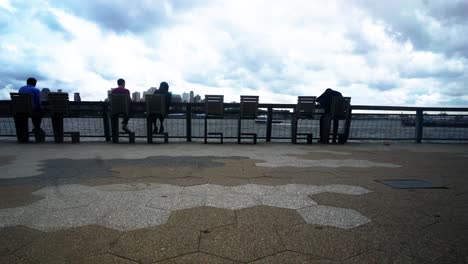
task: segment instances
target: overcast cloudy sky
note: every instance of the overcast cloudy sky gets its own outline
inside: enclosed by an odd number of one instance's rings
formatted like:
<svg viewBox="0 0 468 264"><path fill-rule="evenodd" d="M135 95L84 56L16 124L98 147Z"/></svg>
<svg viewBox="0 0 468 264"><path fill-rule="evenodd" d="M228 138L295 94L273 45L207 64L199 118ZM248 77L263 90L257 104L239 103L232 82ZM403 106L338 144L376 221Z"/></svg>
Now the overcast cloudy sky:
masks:
<svg viewBox="0 0 468 264"><path fill-rule="evenodd" d="M319 95L327 86L339 90L346 96L351 96L353 104L413 105L432 106L468 106L468 0L423 0L419 1L403 0L354 0L332 1L290 0L147 0L138 1L111 0L52 0L48 1L28 0L22 1L0 0L0 99L9 99L9 93L24 85L27 77L32 76L38 78L38 86L80 93L83 100L103 100L109 88L116 86L116 79L124 77L131 92L145 90L166 80L174 93L193 90L200 94L224 94L227 101L239 100L239 94L260 95L260 103L294 103L299 95Z"/></svg>

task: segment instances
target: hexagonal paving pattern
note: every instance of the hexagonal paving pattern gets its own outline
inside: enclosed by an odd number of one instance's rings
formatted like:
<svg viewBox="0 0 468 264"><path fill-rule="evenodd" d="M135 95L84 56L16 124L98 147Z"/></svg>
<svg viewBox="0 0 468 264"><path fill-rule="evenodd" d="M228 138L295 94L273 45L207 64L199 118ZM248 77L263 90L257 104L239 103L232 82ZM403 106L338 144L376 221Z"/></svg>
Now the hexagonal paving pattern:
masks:
<svg viewBox="0 0 468 264"><path fill-rule="evenodd" d="M18 249L29 243L35 239L42 234L42 232L23 226L16 226L12 227L3 228L0 232L0 255L6 255L12 253Z"/></svg>
<svg viewBox="0 0 468 264"><path fill-rule="evenodd" d="M159 209L174 210L190 208L201 206L205 205L205 197L200 195L184 194L173 194L175 195L170 195L155 197L148 202L146 206Z"/></svg>
<svg viewBox="0 0 468 264"><path fill-rule="evenodd" d="M310 206L317 205L317 203L306 196L294 196L286 195L283 193L274 193L258 197L259 201L264 205L292 209L297 209Z"/></svg>
<svg viewBox="0 0 468 264"><path fill-rule="evenodd" d="M341 261L360 254L371 249L371 244L365 239L354 233L349 230L345 230L332 227L324 227L307 224L305 225L295 226L280 230L278 232L287 249L292 251L306 254L310 254L332 260Z"/></svg>
<svg viewBox="0 0 468 264"><path fill-rule="evenodd" d="M296 211L296 210L281 208L266 206L256 206L258 207L247 208L235 211L237 222L238 224L242 225L261 226L276 229L306 223L303 219Z"/></svg>
<svg viewBox="0 0 468 264"><path fill-rule="evenodd" d="M309 207L297 210L298 212L304 219L308 223L322 225L332 226L341 228L348 229L371 222L372 221L358 212L352 209L339 208L335 207L316 205L318 206Z"/></svg>
<svg viewBox="0 0 468 264"><path fill-rule="evenodd" d="M252 264L290 264L303 263L326 264L339 264L339 262L334 261L314 256L299 253L290 251L283 251L283 252L269 256L259 260L253 262Z"/></svg>
<svg viewBox="0 0 468 264"><path fill-rule="evenodd" d="M122 210L117 210L113 211L105 216L98 222L100 225L124 231L147 227L160 225L165 223L169 217L170 211L166 210L150 208L148 207L140 206L138 207L129 208Z"/></svg>
<svg viewBox="0 0 468 264"><path fill-rule="evenodd" d="M44 198L27 206L14 208L0 209L0 226L26 225L39 230L48 231L58 230L73 227L96 224L124 231L165 224L172 212L183 209L196 208L204 206L234 210L254 207L264 205L279 208L298 210L299 214L309 223L334 226L342 228L351 228L371 221L356 211L349 209L320 206L308 196L328 192L352 195L361 195L370 191L359 186L341 185L336 184L319 186L313 185L291 184L276 186L267 185L249 184L234 186L225 186L205 184L184 187L165 184L117 184L93 187L76 184L52 186L35 191L35 195L43 196Z"/></svg>
<svg viewBox="0 0 468 264"><path fill-rule="evenodd" d="M124 233L112 246L109 251L112 254L142 263L153 263L156 261L167 259L197 251L198 247L200 232L193 230L163 225L157 227L137 230Z"/></svg>
<svg viewBox="0 0 468 264"><path fill-rule="evenodd" d="M161 261L155 263L162 264L187 264L198 263L211 264L209 263L218 264L232 264L241 263L239 262L230 260L216 256L200 252L194 252L196 253L185 254L187 255L180 256L166 260Z"/></svg>
<svg viewBox="0 0 468 264"><path fill-rule="evenodd" d="M274 230L269 228L256 227L245 225L228 225L214 230L209 233L202 233L200 244L200 251L238 261L246 262L267 256L285 249L280 239Z"/></svg>
<svg viewBox="0 0 468 264"><path fill-rule="evenodd" d="M120 232L100 226L86 226L75 228L46 233L16 251L14 255L25 259L33 263L66 263L72 259L83 258L104 253L109 249L111 243L119 237Z"/></svg>
<svg viewBox="0 0 468 264"><path fill-rule="evenodd" d="M137 264L139 263L124 258L109 254L101 254L103 255L99 255L83 258L72 260L67 263L74 264L93 264L97 263L102 264Z"/></svg>
<svg viewBox="0 0 468 264"><path fill-rule="evenodd" d="M197 207L195 208L186 209L175 211L172 213L167 223L169 225L173 225L202 231L205 230L209 230L221 226L235 223L235 216L234 211L226 209L217 208L209 207Z"/></svg>
<svg viewBox="0 0 468 264"><path fill-rule="evenodd" d="M36 215L33 219L28 222L28 225L38 230L51 231L63 229L80 226L95 224L99 219L105 215L109 211L102 211L96 212L87 207L80 207L78 208L70 208L62 210L56 210L43 212L40 214Z"/></svg>
<svg viewBox="0 0 468 264"><path fill-rule="evenodd" d="M219 208L238 209L256 206L260 204L258 200L253 197L249 195L241 194L228 193L224 194L215 196L210 196L206 198L206 205Z"/></svg>

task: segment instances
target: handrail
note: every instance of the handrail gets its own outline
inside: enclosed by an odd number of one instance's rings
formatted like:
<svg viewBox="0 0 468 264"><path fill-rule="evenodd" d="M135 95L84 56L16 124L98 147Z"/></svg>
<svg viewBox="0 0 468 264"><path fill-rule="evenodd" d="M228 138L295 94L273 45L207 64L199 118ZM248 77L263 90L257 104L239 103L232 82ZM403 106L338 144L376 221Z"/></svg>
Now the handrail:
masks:
<svg viewBox="0 0 468 264"><path fill-rule="evenodd" d="M409 106L394 106L372 105L351 105L352 110L376 110L399 111L415 111L419 110L426 111L462 111L460 112L468 111L468 107L431 107ZM259 108L289 108L294 109L297 104L285 103L259 103ZM100 106L109 104L109 102L101 101L82 101L78 102L70 101L69 104L72 105L81 105L86 106L91 105ZM177 102L173 102L171 106L186 106L190 104L193 107L203 107L206 105L203 103L195 103ZM225 108L234 107L239 107L241 103L229 103L225 102L224 104ZM144 106L146 102L131 102L132 105L139 106ZM9 104L10 100L0 100L0 105ZM48 103L44 102L46 104Z"/></svg>

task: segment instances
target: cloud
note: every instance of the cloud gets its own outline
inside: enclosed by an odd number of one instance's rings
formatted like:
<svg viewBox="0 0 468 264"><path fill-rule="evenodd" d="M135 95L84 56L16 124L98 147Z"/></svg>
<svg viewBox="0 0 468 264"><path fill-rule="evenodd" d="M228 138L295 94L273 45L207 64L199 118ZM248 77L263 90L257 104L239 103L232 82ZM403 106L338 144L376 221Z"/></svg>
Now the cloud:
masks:
<svg viewBox="0 0 468 264"><path fill-rule="evenodd" d="M51 1L42 3L13 2L8 10L0 4L0 47L4 52L0 52L0 91L20 86L27 76L38 76L38 85L71 92L80 92L84 100L104 100L108 89L115 86L116 78L124 78L132 91L143 91L164 81L169 82L171 91L178 93L191 90L200 94L224 94L227 101L238 101L241 94L259 94L261 102L295 102L298 95L320 95L327 86L339 90L345 95L352 96L354 104L379 104L402 105L428 104L467 105L466 94L468 55L464 46L468 41L468 27L464 18L464 1L446 3L429 1L393 2L353 1L319 2L304 0L292 0L287 2L262 0L216 1L141 1L130 4L125 1ZM21 10L22 16L18 16L15 10Z"/></svg>
<svg viewBox="0 0 468 264"><path fill-rule="evenodd" d="M5 10L11 13L15 12L16 10L12 5L9 0L0 0L0 8Z"/></svg>
<svg viewBox="0 0 468 264"><path fill-rule="evenodd" d="M91 1L71 0L70 1L56 2L57 6L76 16L92 21L104 28L120 33L131 32L136 33L140 33L155 27L161 27L170 22L173 18L173 13L180 12L184 12L209 1L195 0L188 1L186 0L158 0L154 1L150 0L136 1L130 3L124 0L105 1L101 0Z"/></svg>
<svg viewBox="0 0 468 264"><path fill-rule="evenodd" d="M403 41L410 40L414 47L419 50L442 52L449 56L462 56L468 59L468 50L465 48L468 41L468 21L466 18L468 15L468 2L464 0L445 1L441 0L402 1L404 0L383 1L355 0L355 3L361 8L367 11L372 18L384 22L388 27L388 33L394 35Z"/></svg>

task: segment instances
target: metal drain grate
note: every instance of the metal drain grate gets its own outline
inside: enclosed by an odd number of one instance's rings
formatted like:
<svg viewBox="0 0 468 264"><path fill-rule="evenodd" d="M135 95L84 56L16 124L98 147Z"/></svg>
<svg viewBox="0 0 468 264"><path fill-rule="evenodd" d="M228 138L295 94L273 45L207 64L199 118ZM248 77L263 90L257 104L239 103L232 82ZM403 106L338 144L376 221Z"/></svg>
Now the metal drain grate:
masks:
<svg viewBox="0 0 468 264"><path fill-rule="evenodd" d="M388 179L384 180L375 180L375 181L397 189L448 189L448 187L444 186L434 186L430 181L415 179Z"/></svg>

